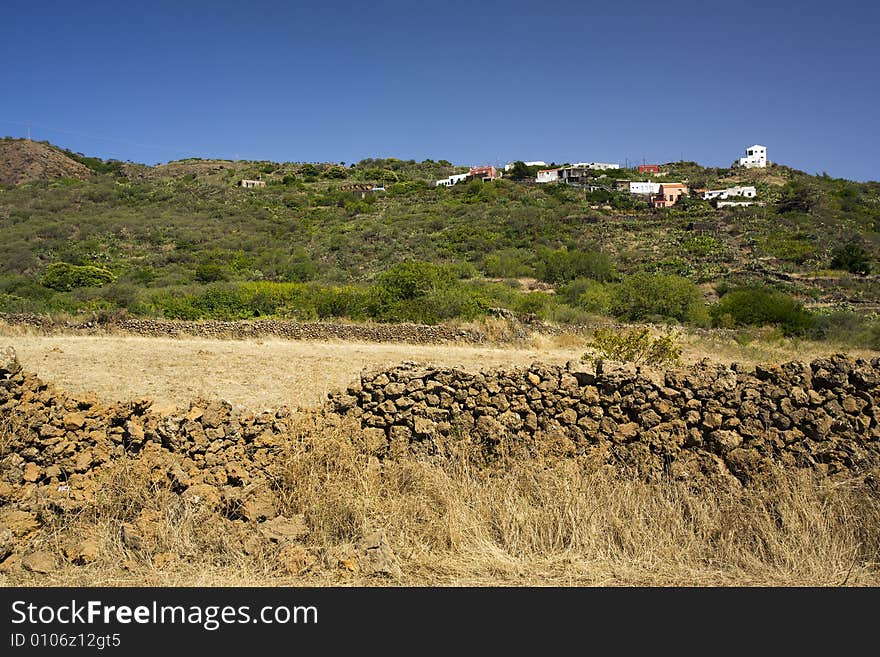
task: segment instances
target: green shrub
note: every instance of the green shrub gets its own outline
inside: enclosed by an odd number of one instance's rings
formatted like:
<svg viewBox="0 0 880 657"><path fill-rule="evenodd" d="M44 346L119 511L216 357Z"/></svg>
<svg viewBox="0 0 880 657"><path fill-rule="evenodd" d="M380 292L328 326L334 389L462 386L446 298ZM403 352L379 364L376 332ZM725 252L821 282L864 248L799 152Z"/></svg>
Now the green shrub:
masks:
<svg viewBox="0 0 880 657"><path fill-rule="evenodd" d="M681 247L690 254L704 257L721 254L724 250L723 244L716 238L710 235L695 235L685 240Z"/></svg>
<svg viewBox="0 0 880 657"><path fill-rule="evenodd" d="M842 310L825 313L816 313L808 334L811 339L820 340L828 340L857 347L873 349L874 337L875 333L880 327L880 320L863 313Z"/></svg>
<svg viewBox="0 0 880 657"><path fill-rule="evenodd" d="M579 278L559 289L559 296L566 303L589 313L605 315L609 314L611 309L613 284L606 284L586 278Z"/></svg>
<svg viewBox="0 0 880 657"><path fill-rule="evenodd" d="M485 257L483 263L483 270L487 276L502 278L515 278L529 276L533 274L535 270L527 263L523 254L515 250L506 250L490 254Z"/></svg>
<svg viewBox="0 0 880 657"><path fill-rule="evenodd" d="M86 287L100 287L115 280L114 274L105 268L91 265L77 265L62 262L50 264L46 269L41 279L41 285L55 290L64 291Z"/></svg>
<svg viewBox="0 0 880 657"><path fill-rule="evenodd" d="M549 283L560 284L582 277L602 281L612 280L616 273L609 257L601 252L592 252L562 249L555 251L547 250L539 254L537 269L538 278Z"/></svg>
<svg viewBox="0 0 880 657"><path fill-rule="evenodd" d="M522 314L533 314L545 317L545 310L554 303L553 297L547 293L539 292L531 292L526 294L522 294L516 297L513 304L513 310Z"/></svg>
<svg viewBox="0 0 880 657"><path fill-rule="evenodd" d="M850 242L835 248L832 254L831 267L837 269L843 269L852 273L863 274L868 274L871 270L871 259L870 254L866 251L862 245L857 242Z"/></svg>
<svg viewBox="0 0 880 657"><path fill-rule="evenodd" d="M455 278L451 271L446 267L427 262L409 261L395 265L380 276L377 288L378 292L386 301L391 302L410 300L446 289L452 285Z"/></svg>
<svg viewBox="0 0 880 657"><path fill-rule="evenodd" d="M315 287L313 291L315 309L318 317L322 319L329 318L346 318L355 320L368 318L372 300L372 293L367 289L350 286L338 287L334 286L325 288Z"/></svg>
<svg viewBox="0 0 880 657"><path fill-rule="evenodd" d="M670 333L654 338L646 327L627 331L619 331L611 329L600 329L596 331L592 340L587 346L589 350L582 356L581 361L597 362L601 360L611 360L634 363L638 365L674 365L680 363L682 349L678 341L678 334Z"/></svg>
<svg viewBox="0 0 880 657"><path fill-rule="evenodd" d="M801 304L785 293L765 288L750 287L735 289L724 295L710 310L715 326L760 326L771 325L778 326L785 335L802 335L814 326L815 319Z"/></svg>
<svg viewBox="0 0 880 657"><path fill-rule="evenodd" d="M816 253L815 239L809 236L798 234L791 236L783 234L773 234L764 238L762 242L762 248L768 254L780 259L802 264Z"/></svg>
<svg viewBox="0 0 880 657"><path fill-rule="evenodd" d="M207 262L197 265L195 272L195 278L198 282L207 283L222 281L227 281L230 277L230 272L227 266L214 262Z"/></svg>
<svg viewBox="0 0 880 657"><path fill-rule="evenodd" d="M487 300L475 291L464 286L456 286L452 288L432 291L418 297L403 299L389 303L383 303L376 308L375 317L381 321L390 322L413 322L425 324L435 324L451 318L471 319L485 313L490 305Z"/></svg>
<svg viewBox="0 0 880 657"><path fill-rule="evenodd" d="M702 295L698 287L691 281L676 275L639 272L626 277L620 283L612 286L610 307L611 313L620 318L631 321L673 320L701 325L709 321Z"/></svg>

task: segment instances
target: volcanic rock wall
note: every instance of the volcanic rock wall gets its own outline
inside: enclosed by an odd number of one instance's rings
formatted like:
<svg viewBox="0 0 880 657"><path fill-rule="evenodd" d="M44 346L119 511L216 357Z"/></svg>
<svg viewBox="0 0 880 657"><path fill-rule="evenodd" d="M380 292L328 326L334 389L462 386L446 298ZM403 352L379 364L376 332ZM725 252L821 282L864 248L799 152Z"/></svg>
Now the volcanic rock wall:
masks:
<svg viewBox="0 0 880 657"><path fill-rule="evenodd" d="M44 332L69 331L99 334L110 330L148 337L173 337L190 336L217 339L248 339L268 337L296 340L324 340L333 339L375 342L436 343L459 341L473 343L486 342L486 336L477 331L457 328L446 325L394 324L347 324L335 322L300 322L289 320L189 321L127 318L105 323L89 319L73 319L60 323L47 316L31 314L3 314L0 319L11 326L31 326Z"/></svg>
<svg viewBox="0 0 880 657"><path fill-rule="evenodd" d="M410 364L364 376L344 393L331 395L320 423L338 423L343 415L360 424L365 447L378 458L405 456L441 459L464 446L491 462L519 456L593 457L651 479L667 476L698 481L720 477L745 483L776 465L812 468L820 473L869 473L880 465L880 358L869 361L835 357L747 371L708 363L653 376L619 364L603 364L596 370L577 364L475 373ZM106 405L94 399L73 398L23 371L11 354L0 359L0 432L4 441L0 463L0 500L56 500L69 506L86 503L94 497L100 471L117 458L135 456L154 470L153 475L182 493L210 500L228 516L255 520L271 517L265 494L277 456L290 439L293 417L286 407L257 414L233 412L227 401L204 401L170 414L153 411L148 400Z"/></svg>
<svg viewBox="0 0 880 657"><path fill-rule="evenodd" d="M684 479L718 475L746 482L777 464L812 468L823 473L870 470L880 464L880 359L855 360L839 355L807 364L794 362L779 366L757 367L754 371L706 363L665 373L641 373L631 366L601 363L596 370L571 361L565 368L534 365L529 368L475 374L452 369L426 368L414 364L362 376L360 383L331 398L333 410L357 416L372 442L394 453L414 452L426 455L441 453L464 435L482 446L489 455L556 453L560 455L600 455L605 461L630 467L639 474L653 479L667 474Z"/></svg>

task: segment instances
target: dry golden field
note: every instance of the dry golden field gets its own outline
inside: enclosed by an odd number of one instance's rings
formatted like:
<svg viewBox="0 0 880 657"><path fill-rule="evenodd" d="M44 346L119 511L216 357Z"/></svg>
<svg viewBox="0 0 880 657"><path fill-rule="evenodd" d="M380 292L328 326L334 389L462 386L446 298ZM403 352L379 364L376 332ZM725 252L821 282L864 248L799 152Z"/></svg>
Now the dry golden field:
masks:
<svg viewBox="0 0 880 657"><path fill-rule="evenodd" d="M166 484L156 484L147 456L115 460L100 474L93 503L72 515L47 515L43 527L29 538L22 555L36 551L53 555L57 566L44 574L21 568L13 555L0 570L0 586L169 585L196 586L250 585L511 586L529 585L750 586L880 585L880 496L865 477L826 479L802 471L781 471L764 484L736 490L691 487L679 481L645 482L609 467L575 459L515 460L487 465L465 452L442 462L403 457L378 460L366 446L359 424L348 419L333 421L312 411L330 391L345 387L363 370L414 360L473 370L579 359L587 342L579 336L535 337L519 343L484 346L285 341L270 339L245 341L123 336L48 335L0 327L0 347L13 346L25 369L79 397L94 394L106 401L151 397L159 407L181 407L196 398L224 399L252 411L284 405L305 410L294 414L288 447L275 464L283 475L272 484L273 503L279 514L305 519L309 537L292 552L244 549L253 527L191 503ZM743 345L715 334L684 335L683 361L711 360L748 363L804 360L841 350L833 345L762 339ZM346 567L359 540L378 528L384 531L401 567L398 575L378 577ZM120 524L146 517L153 545L151 551L133 552L120 537ZM87 565L76 564L65 554L87 540L97 555ZM0 457L17 429L11 417L0 429Z"/></svg>
<svg viewBox="0 0 880 657"><path fill-rule="evenodd" d="M357 378L362 369L392 366L406 360L471 370L523 366L539 361L549 364L562 364L583 355L586 339L572 334L552 337L537 335L514 344L496 343L481 347L468 344L414 344L330 341L316 342L275 339L233 340L123 336L46 335L0 324L0 347L13 346L26 369L74 394L94 394L106 401L151 397L158 406L185 406L195 398L225 399L238 407L258 410L286 405L296 409L319 406L329 391L342 389ZM688 334L682 337L684 363L708 358L714 361L751 363L807 360L841 350L832 344L758 338L745 346L721 336ZM849 351L853 355L872 356L877 352Z"/></svg>

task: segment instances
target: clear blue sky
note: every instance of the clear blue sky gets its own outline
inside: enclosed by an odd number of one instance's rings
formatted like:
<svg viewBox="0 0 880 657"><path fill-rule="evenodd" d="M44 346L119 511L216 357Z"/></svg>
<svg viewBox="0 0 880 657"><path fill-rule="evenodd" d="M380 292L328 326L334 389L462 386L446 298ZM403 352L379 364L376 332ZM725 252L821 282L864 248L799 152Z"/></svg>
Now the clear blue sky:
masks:
<svg viewBox="0 0 880 657"><path fill-rule="evenodd" d="M191 156L302 161L355 161L367 157L432 158L470 164L523 160L664 162L683 158L714 166L727 166L752 143L766 144L771 160L805 170L860 180L880 178L880 8L868 1L664 2L493 2L185 2L57 2L5 0L0 8L0 135L24 136L24 122L33 122L32 135L87 154L151 163Z"/></svg>

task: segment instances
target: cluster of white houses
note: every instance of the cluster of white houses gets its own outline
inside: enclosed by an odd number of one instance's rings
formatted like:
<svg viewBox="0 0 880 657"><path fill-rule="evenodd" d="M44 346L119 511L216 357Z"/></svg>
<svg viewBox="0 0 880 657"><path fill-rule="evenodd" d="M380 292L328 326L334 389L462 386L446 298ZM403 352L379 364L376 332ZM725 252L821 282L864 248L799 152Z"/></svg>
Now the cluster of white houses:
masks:
<svg viewBox="0 0 880 657"><path fill-rule="evenodd" d="M683 195L690 195L691 191L683 182L667 182L616 180L612 185L615 190L626 191L632 195L647 196L652 207L670 207L675 205ZM619 169L620 164L597 162L581 162L560 167L539 169L534 182L542 184L551 183L562 183L576 185L591 183L591 188L603 188L594 184L595 180L591 172ZM699 194L702 199L712 201L719 207L730 206L747 206L753 204L757 193L755 186L737 186L718 190L694 189L694 194ZM490 166L472 167L468 173L456 174L435 182L436 186L452 186L460 182L476 178L486 181L502 177L503 173ZM760 145L754 145L746 149L746 156L737 160L733 165L748 168L762 168L767 166L767 147ZM654 164L638 165L639 173L659 175L661 166ZM528 167L548 166L543 161L523 162ZM511 171L516 163L510 162L504 167L504 171Z"/></svg>

